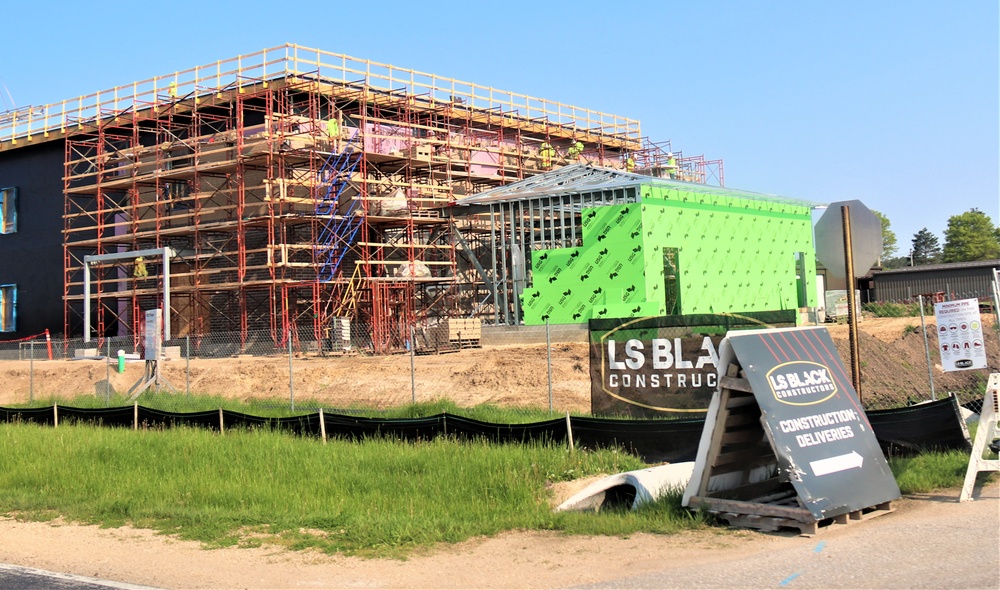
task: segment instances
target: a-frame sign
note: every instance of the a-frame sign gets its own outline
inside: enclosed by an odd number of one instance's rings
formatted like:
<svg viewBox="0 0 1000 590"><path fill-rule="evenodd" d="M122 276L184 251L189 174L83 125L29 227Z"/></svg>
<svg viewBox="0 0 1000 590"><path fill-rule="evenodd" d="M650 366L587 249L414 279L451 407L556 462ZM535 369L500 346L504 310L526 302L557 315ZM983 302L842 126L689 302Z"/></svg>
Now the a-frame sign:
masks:
<svg viewBox="0 0 1000 590"><path fill-rule="evenodd" d="M901 494L828 331L821 327L730 332L719 347L719 386L709 407L693 475L683 497L684 506L717 512L732 525L772 530L784 527L798 528L802 533L815 533L822 522L850 522L890 511L890 503Z"/></svg>
<svg viewBox="0 0 1000 590"><path fill-rule="evenodd" d="M984 453L990 443L1000 436L1000 408L998 408L998 391L1000 391L1000 373L992 373L989 379L981 410L979 423L959 501L966 501L972 498L976 478L979 472L986 471L1000 471L1000 459L983 459Z"/></svg>

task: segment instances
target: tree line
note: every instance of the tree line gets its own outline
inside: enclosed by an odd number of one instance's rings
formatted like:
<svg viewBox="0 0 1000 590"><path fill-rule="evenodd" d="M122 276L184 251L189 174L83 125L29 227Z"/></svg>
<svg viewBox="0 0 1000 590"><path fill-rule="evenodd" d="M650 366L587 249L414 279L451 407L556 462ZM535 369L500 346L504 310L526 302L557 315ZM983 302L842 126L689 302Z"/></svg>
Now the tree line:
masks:
<svg viewBox="0 0 1000 590"><path fill-rule="evenodd" d="M899 250L895 233L890 228L890 220L878 211L872 211L881 221L883 247L881 259L882 268L887 269L941 263L966 262L996 259L1000 259L1000 227L996 227L988 215L976 208L950 217L944 232L945 241L942 247L937 236L925 227L913 235L908 253L901 256L896 256Z"/></svg>

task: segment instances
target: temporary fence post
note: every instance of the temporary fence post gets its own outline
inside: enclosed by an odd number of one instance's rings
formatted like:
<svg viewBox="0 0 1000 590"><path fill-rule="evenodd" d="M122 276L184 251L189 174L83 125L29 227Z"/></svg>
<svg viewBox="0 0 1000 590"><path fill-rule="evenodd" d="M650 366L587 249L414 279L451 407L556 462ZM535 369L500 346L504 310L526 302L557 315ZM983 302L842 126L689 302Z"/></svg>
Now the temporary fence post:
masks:
<svg viewBox="0 0 1000 590"><path fill-rule="evenodd" d="M288 333L288 351L289 373L290 406L291 410L295 411L294 396L293 369L292 354L292 343L291 332ZM220 422L221 420L221 413L220 415Z"/></svg>
<svg viewBox="0 0 1000 590"><path fill-rule="evenodd" d="M186 359L185 382L185 387L186 395L190 398L190 337L189 335L185 337L186 347L186 353L185 355Z"/></svg>
<svg viewBox="0 0 1000 590"><path fill-rule="evenodd" d="M33 400L33 364L34 356L33 352L34 348L34 342L33 339L30 343L30 349L29 372L29 401Z"/></svg>
<svg viewBox="0 0 1000 590"><path fill-rule="evenodd" d="M137 402L135 402L133 408L133 430L137 430L138 426L138 406Z"/></svg>
<svg viewBox="0 0 1000 590"><path fill-rule="evenodd" d="M220 407L218 411L219 417L219 423L220 435L224 435L224 420L223 409Z"/></svg>
<svg viewBox="0 0 1000 590"><path fill-rule="evenodd" d="M553 398L552 375L551 346L550 326L548 318L546 318L546 342L547 364L548 396L549 411L551 416L553 412Z"/></svg>
<svg viewBox="0 0 1000 590"><path fill-rule="evenodd" d="M415 404L416 402L415 365L415 340L414 342L415 332L412 325L410 328L410 337L409 341L410 357L411 379L411 403Z"/></svg>
<svg viewBox="0 0 1000 590"><path fill-rule="evenodd" d="M319 421L322 440L325 445L327 442L327 436L325 424L324 413L322 406L319 410Z"/></svg>
<svg viewBox="0 0 1000 590"><path fill-rule="evenodd" d="M112 338L109 337L107 342L106 365L105 397L106 407L108 407L110 402L110 369L112 342Z"/></svg>
<svg viewBox="0 0 1000 590"><path fill-rule="evenodd" d="M54 428L57 428L58 426L59 421L58 416L58 404L54 402L53 407Z"/></svg>
<svg viewBox="0 0 1000 590"><path fill-rule="evenodd" d="M575 448L572 430L571 420L569 411L567 409L566 413L565 418L567 430L569 446L571 453Z"/></svg>
<svg viewBox="0 0 1000 590"><path fill-rule="evenodd" d="M929 346L925 322L924 305L922 295L918 295L918 302L920 310L921 322L921 330L923 334L924 345L927 364L928 375L931 395L931 401L936 399L933 377L931 357L929 351Z"/></svg>

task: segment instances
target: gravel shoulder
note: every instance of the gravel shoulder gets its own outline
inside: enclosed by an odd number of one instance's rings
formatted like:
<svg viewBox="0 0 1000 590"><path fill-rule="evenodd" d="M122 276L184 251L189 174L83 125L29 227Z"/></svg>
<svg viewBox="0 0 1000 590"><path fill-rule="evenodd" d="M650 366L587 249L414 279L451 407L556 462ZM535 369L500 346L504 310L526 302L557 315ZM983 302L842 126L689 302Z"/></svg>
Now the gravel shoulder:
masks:
<svg viewBox="0 0 1000 590"><path fill-rule="evenodd" d="M895 512L867 521L829 529L814 537L713 529L668 536L641 534L626 538L565 536L551 533L515 532L429 549L405 561L365 559L270 548L204 550L197 544L132 528L110 529L61 523L32 523L0 518L0 562L164 588L546 588L569 587L618 588L996 588L1000 585L1000 483L986 485L974 502L957 503L958 489L904 498Z"/></svg>

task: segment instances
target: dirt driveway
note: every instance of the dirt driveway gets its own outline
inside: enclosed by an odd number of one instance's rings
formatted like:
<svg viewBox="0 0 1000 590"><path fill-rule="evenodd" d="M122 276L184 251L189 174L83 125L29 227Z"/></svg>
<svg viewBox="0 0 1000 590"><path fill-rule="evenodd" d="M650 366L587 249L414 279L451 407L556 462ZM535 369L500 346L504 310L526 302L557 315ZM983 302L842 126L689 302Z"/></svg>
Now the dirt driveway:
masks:
<svg viewBox="0 0 1000 590"><path fill-rule="evenodd" d="M202 550L197 543L176 540L146 531L0 520L0 562L164 588L547 588L574 587L629 588L1000 588L1000 486L994 481L972 502L957 504L958 490L904 499L895 512L871 520L829 529L814 537L741 531L708 530L671 536L640 534L626 538L561 536L557 534L514 532L433 549L404 561L370 560L266 548Z"/></svg>

